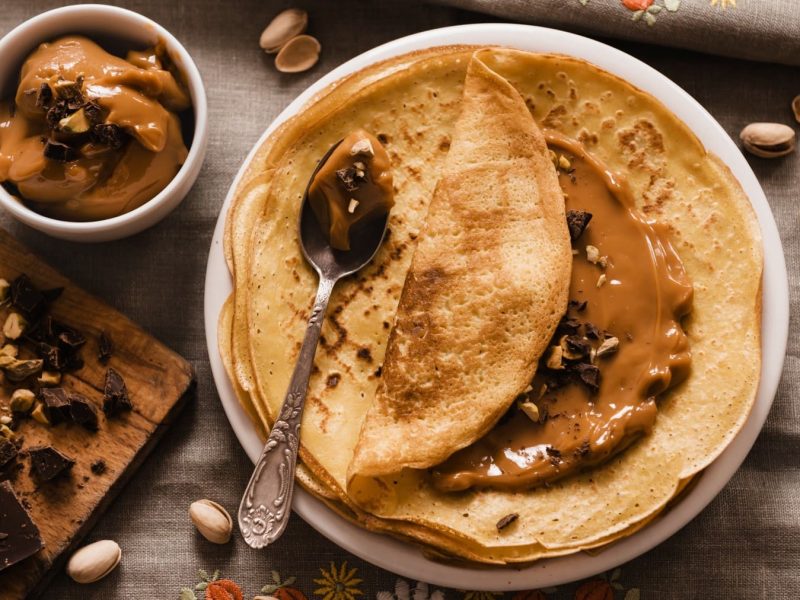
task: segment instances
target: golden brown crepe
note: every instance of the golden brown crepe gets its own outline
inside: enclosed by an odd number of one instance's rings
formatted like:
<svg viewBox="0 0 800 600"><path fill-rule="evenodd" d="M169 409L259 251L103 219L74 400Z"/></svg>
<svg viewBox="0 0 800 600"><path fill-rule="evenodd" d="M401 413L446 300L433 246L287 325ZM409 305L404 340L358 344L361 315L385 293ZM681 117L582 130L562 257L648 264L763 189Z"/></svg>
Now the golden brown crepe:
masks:
<svg viewBox="0 0 800 600"><path fill-rule="evenodd" d="M419 540L444 553L482 562L521 562L601 546L636 530L660 512L689 478L711 463L744 424L755 396L760 368L760 290L762 255L760 236L753 210L735 178L660 101L582 60L502 49L480 52L483 63L518 90L539 126L581 141L588 152L627 178L642 212L670 228L672 240L695 287L693 314L685 324L694 356L691 376L662 400L653 432L606 465L529 492L477 491L450 495L431 488L423 471L405 469L392 488L361 489L370 500L357 507L347 489L347 474L365 417L377 394L381 366L414 248L446 159L461 106L463 83L472 48L434 48L380 63L341 81L271 136L255 156L239 186L228 220L226 251L236 282L230 339L232 369L266 427L282 401L310 308L317 279L301 258L295 228L299 198L316 160L337 140L359 126L387 141L397 187L388 240L372 264L357 276L341 282L335 291L309 388L309 403L303 421L301 459L320 487L316 492L366 526ZM520 514L514 525L498 532L497 520L511 512Z"/></svg>
<svg viewBox="0 0 800 600"><path fill-rule="evenodd" d="M475 441L489 430L531 381L539 359L560 320L567 302L572 258L563 197L545 141L518 92L475 57L468 68L460 117L403 288L382 368L381 384L367 414L350 468L351 477L392 474L406 467L423 468L439 464L454 452Z"/></svg>

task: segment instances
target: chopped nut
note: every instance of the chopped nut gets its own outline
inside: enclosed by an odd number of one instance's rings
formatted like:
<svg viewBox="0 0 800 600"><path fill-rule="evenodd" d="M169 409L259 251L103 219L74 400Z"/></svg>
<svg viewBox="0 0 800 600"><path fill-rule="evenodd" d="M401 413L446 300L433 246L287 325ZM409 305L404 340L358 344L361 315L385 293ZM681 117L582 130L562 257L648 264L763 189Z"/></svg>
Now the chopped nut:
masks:
<svg viewBox="0 0 800 600"><path fill-rule="evenodd" d="M32 418L38 422L44 425L51 425L44 411L43 403L38 402L34 408L31 414Z"/></svg>
<svg viewBox="0 0 800 600"><path fill-rule="evenodd" d="M61 381L62 376L60 372L56 371L43 371L37 379L37 383L42 386L46 387L59 385Z"/></svg>
<svg viewBox="0 0 800 600"><path fill-rule="evenodd" d="M15 437L15 433L5 424L0 424L0 437L11 440Z"/></svg>
<svg viewBox="0 0 800 600"><path fill-rule="evenodd" d="M519 513L512 513L507 515L502 518L497 522L496 526L499 531L503 530L514 522L519 518Z"/></svg>
<svg viewBox="0 0 800 600"><path fill-rule="evenodd" d="M608 257L606 256L600 256L597 263L601 268L606 268L608 264Z"/></svg>
<svg viewBox="0 0 800 600"><path fill-rule="evenodd" d="M369 139L363 138L354 143L350 150L350 154L354 156L360 154L365 154L370 156L374 156L374 150L371 143ZM358 163L355 164L358 166Z"/></svg>
<svg viewBox="0 0 800 600"><path fill-rule="evenodd" d="M607 277L605 273L602 273L598 278L596 285L599 288L603 286L606 283Z"/></svg>
<svg viewBox="0 0 800 600"><path fill-rule="evenodd" d="M538 407L535 403L528 401L519 404L519 408L523 412L534 422L538 422L540 415Z"/></svg>
<svg viewBox="0 0 800 600"><path fill-rule="evenodd" d="M593 264L597 264L600 258L600 254L598 248L592 245L587 245L585 249L588 261Z"/></svg>
<svg viewBox="0 0 800 600"><path fill-rule="evenodd" d="M10 381L20 381L38 373L43 369L43 359L19 360L11 358L11 364L3 364L2 359L5 357L0 356L0 366Z"/></svg>
<svg viewBox="0 0 800 600"><path fill-rule="evenodd" d="M550 369L556 370L563 369L562 358L563 351L561 345L557 346L552 346L548 349L548 353L546 359L546 366Z"/></svg>
<svg viewBox="0 0 800 600"><path fill-rule="evenodd" d="M4 416L0 416L0 424L5 425L9 425L13 422L13 418L7 415L2 415Z"/></svg>
<svg viewBox="0 0 800 600"><path fill-rule="evenodd" d="M88 119L83 108L61 119L58 124L59 129L67 133L77 134L89 131L91 124Z"/></svg>
<svg viewBox="0 0 800 600"><path fill-rule="evenodd" d="M0 355L16 358L18 355L19 349L16 345L10 344L5 344L0 350Z"/></svg>
<svg viewBox="0 0 800 600"><path fill-rule="evenodd" d="M358 200L351 198L349 204L348 209L348 213L353 214L358 206L360 204Z"/></svg>
<svg viewBox="0 0 800 600"><path fill-rule="evenodd" d="M613 336L612 337L606 338L596 350L596 357L602 357L617 352L619 345L619 339Z"/></svg>
<svg viewBox="0 0 800 600"><path fill-rule="evenodd" d="M16 340L21 336L27 326L27 322L23 316L16 312L13 312L8 315L3 327L3 334L7 339Z"/></svg>
<svg viewBox="0 0 800 600"><path fill-rule="evenodd" d="M566 170L570 169L572 165L570 161L564 155L560 155L558 159L558 164L559 168Z"/></svg>
<svg viewBox="0 0 800 600"><path fill-rule="evenodd" d="M4 303L9 300L10 290L10 283L6 279L0 278L0 303Z"/></svg>
<svg viewBox="0 0 800 600"><path fill-rule="evenodd" d="M11 396L10 405L12 412L19 413L28 413L34 405L35 399L35 394L29 389L20 388L14 391Z"/></svg>

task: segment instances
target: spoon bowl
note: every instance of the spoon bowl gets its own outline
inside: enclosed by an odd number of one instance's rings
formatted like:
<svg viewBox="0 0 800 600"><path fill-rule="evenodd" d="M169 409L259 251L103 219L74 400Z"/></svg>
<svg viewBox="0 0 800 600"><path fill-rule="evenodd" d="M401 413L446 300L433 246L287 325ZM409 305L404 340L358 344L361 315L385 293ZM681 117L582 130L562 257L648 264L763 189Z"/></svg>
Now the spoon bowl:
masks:
<svg viewBox="0 0 800 600"><path fill-rule="evenodd" d="M339 144L341 139L321 158L310 178L303 197L298 219L299 241L304 257L319 275L319 285L304 339L283 404L242 499L238 514L240 532L248 545L254 548L263 548L278 539L285 529L289 519L297 456L300 442L300 428L309 379L325 313L335 283L340 279L356 272L368 264L378 251L387 231L388 215L368 221L350 230L350 251L340 251L332 248L308 201L308 193L315 176Z"/></svg>

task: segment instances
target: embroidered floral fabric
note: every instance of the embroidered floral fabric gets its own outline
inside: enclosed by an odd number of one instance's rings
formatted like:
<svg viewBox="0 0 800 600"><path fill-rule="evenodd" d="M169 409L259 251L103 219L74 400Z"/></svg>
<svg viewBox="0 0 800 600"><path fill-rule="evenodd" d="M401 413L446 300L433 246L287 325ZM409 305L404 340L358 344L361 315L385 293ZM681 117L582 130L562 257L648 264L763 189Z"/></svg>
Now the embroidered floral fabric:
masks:
<svg viewBox="0 0 800 600"><path fill-rule="evenodd" d="M438 2L518 21L561 28L576 32L679 47L727 56L795 65L800 64L800 4L794 0L476 0L433 0Z"/></svg>
<svg viewBox="0 0 800 600"><path fill-rule="evenodd" d="M271 120L307 86L349 58L392 39L427 29L487 20L487 15L400 0L170 0L130 0L124 4L160 22L185 44L200 68L208 92L210 116L209 146L206 161L195 187L179 209L153 229L126 240L98 245L66 244L19 225L0 211L0 224L77 283L110 302L191 361L197 370L197 395L89 534L86 542L113 538L123 547L121 567L99 583L80 587L59 570L43 597L56 600L178 599L225 600L271 595L280 600L656 600L699 598L795 598L800 586L800 422L796 405L800 394L800 327L793 321L783 382L764 430L743 466L721 493L692 523L652 551L604 575L552 589L496 594L428 586L375 567L337 547L296 516L277 545L262 552L248 550L236 531L232 542L221 547L208 542L198 535L186 514L191 501L209 497L234 513L252 468L226 420L211 377L203 323L203 278L212 232L225 194L241 162ZM798 69L772 64L760 64L649 45L611 41L668 76L703 104L733 138L750 121L776 121L795 125L788 103L800 90ZM766 191L782 236L790 273L794 314L800 314L800 233L797 192L800 187L800 161L795 153L779 161L747 157ZM682 0L677 11L655 10L655 24L648 27L644 13L634 22L634 12L667 2L638 0L634 11L615 0L589 0L584 8L577 0L526 0L525 4L580 13L603 5L624 30L650 35L701 10L728 19L787 3L776 0L738 0L724 8L704 0ZM320 63L307 73L290 76L277 73L258 46L259 34L272 15L289 5L300 5L310 13L309 31L323 43ZM0 12L0 36L25 19L62 3L58 0L4 0Z"/></svg>

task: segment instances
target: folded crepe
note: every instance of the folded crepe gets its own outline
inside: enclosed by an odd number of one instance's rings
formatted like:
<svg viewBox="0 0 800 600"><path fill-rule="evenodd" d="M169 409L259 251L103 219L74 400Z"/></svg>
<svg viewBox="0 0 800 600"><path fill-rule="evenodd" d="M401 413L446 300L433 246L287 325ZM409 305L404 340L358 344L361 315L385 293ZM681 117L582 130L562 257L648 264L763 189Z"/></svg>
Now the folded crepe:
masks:
<svg viewBox="0 0 800 600"><path fill-rule="evenodd" d="M572 260L563 196L544 138L517 90L482 62L480 53L474 54L467 70L460 115L453 133L452 143L405 281L382 368L381 383L365 420L350 468L350 477L391 474L408 467L420 469L435 465L485 434L531 381L539 359L566 308Z"/></svg>

